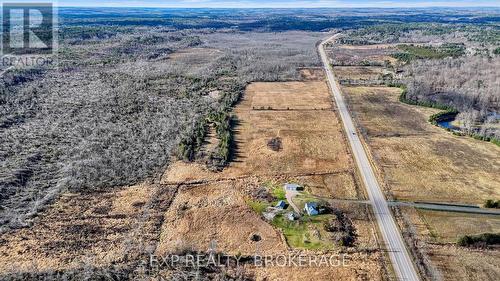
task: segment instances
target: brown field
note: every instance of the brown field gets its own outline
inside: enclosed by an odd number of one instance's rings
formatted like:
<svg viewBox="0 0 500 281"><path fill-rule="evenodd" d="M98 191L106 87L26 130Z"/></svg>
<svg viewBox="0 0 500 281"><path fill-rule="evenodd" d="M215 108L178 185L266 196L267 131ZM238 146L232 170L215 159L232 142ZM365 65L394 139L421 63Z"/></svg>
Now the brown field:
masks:
<svg viewBox="0 0 500 281"><path fill-rule="evenodd" d="M166 213L157 253L162 254L184 247L206 250L211 241L217 240L218 250L228 253L254 254L257 247L260 252L270 254L289 253L290 247L280 229L274 227L249 206L250 194L261 186L281 187L286 181L303 184L309 197L344 199L366 199L362 188L358 185L350 157L339 122L333 110L333 106L325 82L287 82L283 83L254 83L248 87L246 93L234 111L237 121L235 140L237 145L235 159L223 172L215 173L206 170L202 164L177 162L172 165L162 178L163 183L181 183L192 182L197 184L182 187L170 208ZM319 280L329 280L333 276L343 276L347 281L361 278L382 279L385 274L385 256L377 250L376 229L369 210L362 204L346 202L334 202L334 206L341 210L353 221L359 237L352 251L352 263L349 267L325 268L282 268L272 267L247 269L259 280L300 280L313 276ZM282 138L283 150L276 152L267 147L267 141L276 137ZM258 245L249 238L256 233L263 239ZM370 254L357 254L360 249L376 250ZM339 249L332 244L329 250L336 254Z"/></svg>
<svg viewBox="0 0 500 281"><path fill-rule="evenodd" d="M212 173L203 168L203 165L175 163L163 177L162 182L166 183L213 179L219 179L238 178L256 175L264 176L281 175L306 175L330 173L352 173L353 169L352 160L345 142L341 125L332 109L332 105L325 82L282 82L278 83L253 83L248 89L241 101L234 110L237 122L235 129L235 160L221 173ZM275 152L267 146L268 141L277 137L282 138L283 150ZM270 106L273 110L265 110L255 109L262 107L266 109ZM286 108L283 110L274 110L276 108Z"/></svg>
<svg viewBox="0 0 500 281"><path fill-rule="evenodd" d="M444 280L487 280L496 281L500 275L500 251L486 250L474 250L459 248L455 246L447 245L430 245L430 257L433 263L438 269Z"/></svg>
<svg viewBox="0 0 500 281"><path fill-rule="evenodd" d="M346 259L346 266L324 266L318 267L314 266L306 267L283 267L275 266L255 268L250 269L247 271L254 276L256 280L271 280L284 281L291 280L295 281L306 280L387 280L387 272L380 267L380 261L384 258L382 254L378 252L376 253L350 253Z"/></svg>
<svg viewBox="0 0 500 281"><path fill-rule="evenodd" d="M256 189L260 188L270 181L279 186L286 182L299 182L305 186L309 195L329 199L362 199L367 198L358 183L340 125L324 82L312 81L280 83L254 83L233 112L238 120L235 137L237 146L235 160L221 173L207 171L202 164L174 162L161 178L162 184L146 184L103 191L64 195L37 218L32 227L17 230L0 237L0 272L37 272L45 270L66 270L87 267L105 268L147 259L149 252L161 255L188 249L207 251L211 242L216 241L217 251L228 254L252 255L257 251L262 254L288 254L300 251L312 256L323 253L336 255L347 249L348 255L348 267L267 267L263 268L247 267L247 271L258 280L302 280L313 277L318 280L330 280L333 276L347 280L358 280L362 279L381 280L387 275L385 254L379 250L371 214L364 204L347 202L333 203L353 221L358 236L354 247L344 249L333 244L329 251L291 250L282 231L265 220L248 203ZM282 138L283 150L276 152L267 147L267 141L275 137ZM211 132L204 150L211 150L217 141ZM262 237L258 244L250 239L255 233ZM255 106L274 109L272 110L253 110Z"/></svg>
<svg viewBox="0 0 500 281"><path fill-rule="evenodd" d="M303 81L321 81L325 79L325 74L323 68L318 68L300 68L299 71L301 77Z"/></svg>
<svg viewBox="0 0 500 281"><path fill-rule="evenodd" d="M220 50L207 48L191 48L187 49L181 50L169 55L169 59L177 63L187 63L196 67L200 67L209 63L216 59L218 57L222 55L222 53Z"/></svg>
<svg viewBox="0 0 500 281"><path fill-rule="evenodd" d="M331 174L308 176L298 176L288 180L288 182L296 182L306 187L306 190L314 196L337 199L365 199L366 197L363 186L359 186L355 178L354 174L344 173L340 173L338 174Z"/></svg>
<svg viewBox="0 0 500 281"><path fill-rule="evenodd" d="M384 65L385 61L389 61L393 65L397 63L397 60L390 55L396 51L393 45L381 44L379 45L365 45L361 46L341 45L337 45L332 49L328 50L329 55L332 59L334 65L360 65L364 62L368 62L377 64Z"/></svg>
<svg viewBox="0 0 500 281"><path fill-rule="evenodd" d="M187 187L180 192L165 215L165 219L162 229L159 245L157 250L159 254L164 254L183 246L191 247L203 251L207 250L211 241L217 241L217 250L229 254L254 255L257 247L256 242L250 240L252 234L258 234L262 239L258 245L260 251L264 254L277 254L287 251L286 243L279 232L270 225L263 221L261 217L250 208L245 201L244 189L259 188L259 183L255 180L249 180L220 182L197 186Z"/></svg>
<svg viewBox="0 0 500 281"><path fill-rule="evenodd" d="M239 105L234 109L239 124L236 128L236 159L224 172L233 175L300 174L352 171L352 161L345 142L341 125L331 109L332 103L325 82L305 82L303 83L255 83L250 86ZM281 137L284 148L278 152L273 151L267 147L267 142L274 137ZM252 110L256 103L265 107L276 107L280 106L301 109L280 111L268 110ZM280 98L286 90L295 93L284 101ZM322 107L328 110L314 110ZM267 102L259 102L260 97ZM308 100L307 104L304 100Z"/></svg>
<svg viewBox="0 0 500 281"><path fill-rule="evenodd" d="M491 249L483 249L464 248L454 245L458 237L467 234L476 234L488 232L500 232L500 218L496 216L420 210L416 210L411 208L404 208L402 210L416 228L418 239L422 242L418 244L422 252L425 252L443 280L497 280L500 275L500 251Z"/></svg>
<svg viewBox="0 0 500 281"><path fill-rule="evenodd" d="M340 80L348 79L355 80L374 80L379 79L382 74L384 74L384 69L381 67L356 66L355 66L336 66L335 71L336 77Z"/></svg>
<svg viewBox="0 0 500 281"><path fill-rule="evenodd" d="M239 108L246 107L248 101L248 106L252 109L294 110L297 109L307 110L316 109L332 109L332 101L328 94L328 89L326 83L322 82L293 82L273 83L275 82L263 83L253 83L248 86L246 90L245 99Z"/></svg>
<svg viewBox="0 0 500 281"><path fill-rule="evenodd" d="M468 137L459 137L452 134L427 122L428 117L437 110L406 105L399 102L398 97L400 90L394 88L378 87L344 87L343 90L365 137L377 165L381 170L386 189L391 195L400 200L423 201L456 202L479 204L490 198L500 198L500 183L497 178L500 173L500 148L493 144L472 139Z"/></svg>
<svg viewBox="0 0 500 281"><path fill-rule="evenodd" d="M55 270L77 268L84 264L95 266L108 266L113 263L123 261L126 254L130 258L138 258L148 249L154 249L159 235L159 228L164 210L168 205L174 194L176 188L164 186L144 184L107 192L94 192L75 194L66 194L42 214L36 218L32 227L20 229L0 236L0 273L25 271L30 272L41 270Z"/></svg>
<svg viewBox="0 0 500 281"><path fill-rule="evenodd" d="M455 243L461 235L472 235L484 233L500 233L500 217L492 215L483 215L433 211L423 210L418 210L419 217L425 224L434 242L443 243Z"/></svg>

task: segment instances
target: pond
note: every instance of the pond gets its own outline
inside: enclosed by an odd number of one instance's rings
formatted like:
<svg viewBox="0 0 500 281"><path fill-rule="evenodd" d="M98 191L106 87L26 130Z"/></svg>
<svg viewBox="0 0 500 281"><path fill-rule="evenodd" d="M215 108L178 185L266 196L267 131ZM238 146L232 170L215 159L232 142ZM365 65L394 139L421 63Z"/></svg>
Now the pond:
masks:
<svg viewBox="0 0 500 281"><path fill-rule="evenodd" d="M450 120L442 121L438 122L438 126L442 127L443 128L457 131L461 129L460 128L454 125L453 126L454 119Z"/></svg>

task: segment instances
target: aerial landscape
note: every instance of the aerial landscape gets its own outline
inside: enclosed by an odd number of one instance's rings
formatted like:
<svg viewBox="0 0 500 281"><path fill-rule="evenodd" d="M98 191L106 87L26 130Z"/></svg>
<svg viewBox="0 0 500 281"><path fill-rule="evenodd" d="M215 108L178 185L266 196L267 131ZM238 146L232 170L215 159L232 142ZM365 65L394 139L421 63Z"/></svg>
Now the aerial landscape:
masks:
<svg viewBox="0 0 500 281"><path fill-rule="evenodd" d="M500 280L500 5L494 1L401 2L339 1L112 1L58 1L2 3L2 57L0 71L0 280ZM44 21L31 18L34 10Z"/></svg>

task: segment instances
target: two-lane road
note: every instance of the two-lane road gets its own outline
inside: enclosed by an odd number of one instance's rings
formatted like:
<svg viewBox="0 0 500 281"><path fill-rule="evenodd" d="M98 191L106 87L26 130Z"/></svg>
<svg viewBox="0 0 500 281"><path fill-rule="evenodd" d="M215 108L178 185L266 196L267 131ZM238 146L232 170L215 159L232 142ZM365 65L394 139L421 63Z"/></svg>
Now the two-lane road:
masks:
<svg viewBox="0 0 500 281"><path fill-rule="evenodd" d="M380 188L365 150L357 134L357 132L334 75L324 48L325 44L338 36L338 34L324 41L318 46L321 59L323 63L329 85L336 103L356 162L365 186L366 186L370 201L374 209L376 219L394 268L395 273L399 280L419 280L419 276L416 270L411 257L404 243L402 236L389 208L385 197Z"/></svg>

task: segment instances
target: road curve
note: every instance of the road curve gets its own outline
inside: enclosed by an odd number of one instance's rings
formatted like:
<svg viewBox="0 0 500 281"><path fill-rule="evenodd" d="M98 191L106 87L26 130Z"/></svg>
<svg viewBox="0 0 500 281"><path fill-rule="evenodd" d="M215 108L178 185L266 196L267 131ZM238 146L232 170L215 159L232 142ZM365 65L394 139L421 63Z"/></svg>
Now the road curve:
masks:
<svg viewBox="0 0 500 281"><path fill-rule="evenodd" d="M406 247L401 234L389 208L386 200L382 192L367 156L366 152L357 134L357 132L334 75L324 48L325 44L338 36L338 34L323 41L318 47L319 53L323 64L327 79L343 123L343 125L363 181L368 193L370 201L374 209L375 216L381 233L390 257L396 276L400 280L419 280L419 276L416 270L412 259Z"/></svg>

